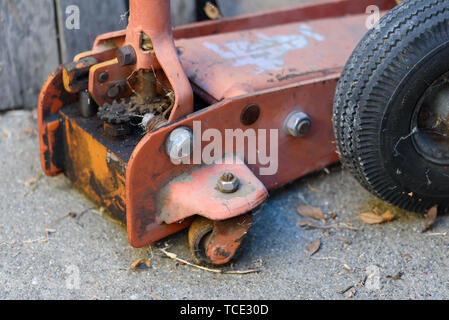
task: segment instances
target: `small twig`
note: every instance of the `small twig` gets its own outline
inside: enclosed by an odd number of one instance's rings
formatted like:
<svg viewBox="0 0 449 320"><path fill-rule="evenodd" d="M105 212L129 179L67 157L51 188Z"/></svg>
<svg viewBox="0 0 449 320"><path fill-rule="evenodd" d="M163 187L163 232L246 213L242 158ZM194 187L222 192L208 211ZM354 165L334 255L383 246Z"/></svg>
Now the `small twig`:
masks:
<svg viewBox="0 0 449 320"><path fill-rule="evenodd" d="M39 183L43 176L41 172L40 172L38 176L37 175L36 180L33 184L32 182L30 189L26 192L25 191L24 197L28 197L26 196L33 194L35 192L39 185Z"/></svg>
<svg viewBox="0 0 449 320"><path fill-rule="evenodd" d="M351 289L355 287L356 286L352 285L346 288L341 291L337 292L340 294L344 294Z"/></svg>
<svg viewBox="0 0 449 320"><path fill-rule="evenodd" d="M352 227L345 225L338 225L336 224L325 226L318 225L311 221L306 220L298 223L298 226L303 227L314 229L329 230L333 229L338 230L345 230L356 231L360 231L360 229L353 227Z"/></svg>
<svg viewBox="0 0 449 320"><path fill-rule="evenodd" d="M245 274L258 273L262 270L258 269L242 270L231 270L227 271L219 269L213 269L205 267L195 264L189 262L183 259L177 257L177 255L173 253L168 252L164 249L158 249L164 254L171 259L190 266L196 268L206 271L214 273L225 274Z"/></svg>
<svg viewBox="0 0 449 320"><path fill-rule="evenodd" d="M150 291L151 292L149 292L152 297L156 300L159 300L160 302L161 298L157 296L157 295Z"/></svg>
<svg viewBox="0 0 449 320"><path fill-rule="evenodd" d="M431 236L446 236L447 234L447 232L443 232L445 233L429 233L426 235Z"/></svg>

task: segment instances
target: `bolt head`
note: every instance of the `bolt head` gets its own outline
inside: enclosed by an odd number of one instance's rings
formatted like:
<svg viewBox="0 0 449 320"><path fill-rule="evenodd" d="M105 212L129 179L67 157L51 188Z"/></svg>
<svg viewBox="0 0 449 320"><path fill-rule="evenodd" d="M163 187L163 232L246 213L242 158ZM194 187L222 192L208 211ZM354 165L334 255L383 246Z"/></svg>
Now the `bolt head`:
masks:
<svg viewBox="0 0 449 320"><path fill-rule="evenodd" d="M233 173L229 172L225 172L219 179L217 183L217 187L220 192L225 193L233 193L237 191L239 189L240 183L239 179Z"/></svg>
<svg viewBox="0 0 449 320"><path fill-rule="evenodd" d="M103 72L101 72L98 77L98 81L101 83L103 83L107 81L109 77L109 74L105 71Z"/></svg>
<svg viewBox="0 0 449 320"><path fill-rule="evenodd" d="M175 164L180 164L187 159L189 159L193 151L193 135L191 129L183 126L172 131L169 136L166 142L166 151L171 160Z"/></svg>
<svg viewBox="0 0 449 320"><path fill-rule="evenodd" d="M120 86L118 85L114 85L110 87L107 92L107 96L112 99L113 99L119 96L120 92Z"/></svg>
<svg viewBox="0 0 449 320"><path fill-rule="evenodd" d="M306 136L310 130L311 126L311 121L308 115L303 112L299 111L295 111L288 116L285 122L284 127L284 131L288 134L294 137L298 137L298 138Z"/></svg>
<svg viewBox="0 0 449 320"><path fill-rule="evenodd" d="M117 49L116 54L119 64L122 66L134 65L137 61L137 57L134 49L132 46L128 45Z"/></svg>

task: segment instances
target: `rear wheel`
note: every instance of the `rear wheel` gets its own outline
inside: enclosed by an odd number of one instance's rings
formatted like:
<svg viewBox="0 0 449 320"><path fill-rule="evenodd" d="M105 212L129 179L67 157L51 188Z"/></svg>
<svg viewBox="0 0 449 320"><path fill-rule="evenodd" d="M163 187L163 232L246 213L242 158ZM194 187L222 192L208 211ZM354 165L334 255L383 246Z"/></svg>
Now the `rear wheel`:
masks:
<svg viewBox="0 0 449 320"><path fill-rule="evenodd" d="M334 125L338 148L341 154L343 164L349 169L365 188L394 205L412 211L423 212L435 204L446 211L449 207L449 0L408 0L393 9L380 21L378 26L370 31L359 44L345 67L337 88L334 105Z"/></svg>

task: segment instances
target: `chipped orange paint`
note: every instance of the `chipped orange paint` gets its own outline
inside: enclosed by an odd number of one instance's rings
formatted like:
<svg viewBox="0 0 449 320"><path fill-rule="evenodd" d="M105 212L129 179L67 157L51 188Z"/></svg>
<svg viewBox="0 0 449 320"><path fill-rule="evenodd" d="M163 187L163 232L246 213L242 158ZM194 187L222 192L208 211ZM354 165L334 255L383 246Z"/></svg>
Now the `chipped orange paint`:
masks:
<svg viewBox="0 0 449 320"><path fill-rule="evenodd" d="M125 174L127 164L118 157L92 136L86 132L73 120L62 114L64 120L65 150L65 173L77 187L84 191L90 198L107 208L117 216L126 212L125 187Z"/></svg>
<svg viewBox="0 0 449 320"><path fill-rule="evenodd" d="M226 157L224 163L209 165L177 177L172 180L158 192L157 205L156 209L157 213L157 221L170 224L195 215L202 216L211 220L227 220L246 213L263 203L268 197L268 193L265 187L243 161L237 158L231 159L231 164L227 164ZM237 176L240 182L239 188L235 193L229 194L224 194L217 189L217 182L224 172L231 172Z"/></svg>
<svg viewBox="0 0 449 320"><path fill-rule="evenodd" d="M168 125L144 136L134 150L128 162L116 161L117 166L107 162L109 157L118 158L101 143L59 110L77 101L78 96L66 92L63 87L61 67L48 79L40 95L38 113L42 164L46 174L53 175L63 171L94 200L126 215L129 242L136 247L145 246L189 226L195 213L217 220L215 239L209 247L208 255L217 263L225 261L239 245L250 224L241 229L227 226L234 221L245 216L224 220L241 212L253 209L266 198L266 190L272 190L305 175L338 161L331 122L333 96L341 68L331 69L329 64L324 63L325 71L316 73L307 80L303 78L287 83L265 86L236 85L225 89L223 83L215 80L221 76L207 77L203 72L200 79L192 79L193 87L203 97L210 97L211 106L194 113L192 87L179 60L169 20L169 2L165 0L132 0L130 22L126 31L120 31L98 37L92 51L78 55L76 59L94 56L100 63L90 69L90 91L100 103L105 100L106 88L98 84L98 73L106 70L111 76L106 83L110 84L125 80L138 69L154 70L158 79L175 92L175 104ZM259 175L260 164L243 165L233 169L243 176L243 181L253 181L256 186L248 204L243 204L242 197L231 203L221 202L232 208L232 213L216 209L217 203L208 198L205 202L200 196L213 196L212 186L220 169L214 166L208 167L172 164L165 151L165 141L170 132L180 126L193 127L193 121L201 121L204 128L216 128L223 134L225 129L282 129L285 118L295 110L302 110L310 116L313 126L306 138L296 139L280 130L278 147L280 152L278 173L271 176ZM310 20L344 16L348 14L363 14L367 5L376 4L383 10L393 8L395 0L327 0L288 10L197 24L176 29L175 38L179 39L222 34L224 40L232 32ZM115 49L129 44L135 49L138 62L135 66L122 68L115 59ZM260 106L260 118L253 124L245 127L240 121L241 112L251 103ZM149 35L155 50L145 52L139 48L142 31ZM58 166L56 154L65 152L65 168ZM192 199L185 198L186 190L198 186ZM236 72L231 84L241 84L240 72ZM178 40L177 45L186 44L180 51L190 50L187 40ZM191 76L194 68L184 61L184 66ZM214 85L219 86L213 95L207 88ZM353 41L360 36L360 31L355 31ZM188 176L191 182L178 180ZM234 153L242 153L246 150L233 150ZM338 18L333 25L338 30ZM341 53L341 67L345 62ZM63 131L60 121L64 117ZM328 50L336 49L329 45ZM198 68L205 66L200 62ZM198 202L206 207L197 206ZM186 214L183 205L187 206Z"/></svg>
<svg viewBox="0 0 449 320"><path fill-rule="evenodd" d="M58 167L53 160L56 152L61 152L62 146L56 144L55 137L55 133L59 127L59 120L51 118L64 105L71 104L77 100L78 96L69 93L64 90L62 78L62 66L59 66L49 77L46 81L40 93L38 101L38 123L40 150L41 162L44 173L49 176L55 176L62 172L62 168Z"/></svg>
<svg viewBox="0 0 449 320"><path fill-rule="evenodd" d="M229 263L235 255L246 235L252 226L253 216L252 214L246 214L227 220L214 222L214 226L213 231L207 242L205 254L211 262L216 265L221 265Z"/></svg>

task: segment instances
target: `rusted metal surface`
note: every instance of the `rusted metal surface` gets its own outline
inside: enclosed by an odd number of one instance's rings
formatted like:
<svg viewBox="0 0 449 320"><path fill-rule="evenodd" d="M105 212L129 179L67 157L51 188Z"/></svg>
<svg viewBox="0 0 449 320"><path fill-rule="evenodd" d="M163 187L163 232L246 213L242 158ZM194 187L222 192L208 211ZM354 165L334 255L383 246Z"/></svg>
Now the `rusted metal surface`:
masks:
<svg viewBox="0 0 449 320"><path fill-rule="evenodd" d="M252 225L252 213L248 213L234 218L222 221L215 221L207 219L203 217L196 217L189 229L188 236L189 246L192 253L198 263L207 264L221 265L229 263L236 255L243 242L245 237Z"/></svg>
<svg viewBox="0 0 449 320"><path fill-rule="evenodd" d="M252 214L245 214L247 215L242 215L235 218L222 221L215 221L213 231L206 244L206 255L211 262L216 265L222 265L230 262L237 252L250 228L252 227Z"/></svg>
<svg viewBox="0 0 449 320"><path fill-rule="evenodd" d="M159 192L168 183L177 177L190 172L198 166L192 165L173 165L165 152L165 142L168 136L175 128L182 127L193 128L193 121L200 121L204 128L214 128L220 131L225 146L225 130L229 128L240 129L279 129L278 149L283 153L279 156L279 165L277 173L273 175L260 175L260 169L266 166L259 163L247 165L268 190L277 188L291 181L338 161L331 122L333 97L338 78L338 76L330 76L293 85L226 100L210 107L192 114L182 120L164 127L142 138L134 151L128 164L126 189L128 233L131 244L139 247L158 240L152 231L157 227L158 205ZM307 113L314 124L306 139L295 138L285 133L282 129L285 120L290 113L298 109ZM261 110L261 115L258 121L249 127L242 124L239 115L249 104L257 104ZM247 149L236 149L225 151L230 154L246 154ZM208 144L203 141L201 149ZM267 149L268 154L273 150Z"/></svg>
<svg viewBox="0 0 449 320"><path fill-rule="evenodd" d="M299 5L295 8L291 8L240 16L235 18L228 18L212 21L196 23L183 26L174 29L174 39L187 39L201 37L209 35L214 35L253 29L265 28L282 24L296 23L296 22L319 19L345 16L346 15L358 15L366 12L367 7L373 5L378 6L380 10L388 10L393 8L396 4L395 0L318 0L311 3Z"/></svg>
<svg viewBox="0 0 449 320"><path fill-rule="evenodd" d="M86 193L91 199L107 208L115 217L124 222L126 208L125 191L125 183L126 163L92 136L85 131L76 121L62 113L65 141L64 151L65 167L64 173L75 185Z"/></svg>
<svg viewBox="0 0 449 320"><path fill-rule="evenodd" d="M62 171L81 189L97 202L105 206L122 221L126 220L129 242L136 247L145 246L189 226L197 215L216 221L206 254L217 264L226 263L234 254L251 225L247 213L259 206L268 196L267 192L338 161L331 122L333 96L341 69L350 52L364 33L364 13L368 0L333 0L275 13L271 19L265 14L224 21L207 23L176 31L185 38L174 43L169 18L169 3L164 0L132 0L130 22L126 31L112 33L98 38L92 51L77 55L75 62L96 59L98 63L86 66L89 70L88 91L101 108L116 101L128 110L132 106L125 102L146 93L141 105L149 105L161 97L169 102L169 108L152 108L149 118L146 110L135 114L146 119L120 137L98 117L83 118L75 106L79 96L64 89L61 67L52 75L43 88L39 102L39 121L42 161L45 172L51 176ZM167 139L175 129L186 128L192 131L199 124L201 131L212 128L221 134L223 147L227 129L254 130L258 135L265 134L267 156L279 152L274 174L261 174L268 164L259 161L253 162L248 158L249 143L237 144L224 151L225 155L238 159L231 164L216 162L212 164L174 164L167 149ZM299 134L293 136L285 127L286 119L295 112L307 115L311 124L306 136ZM216 183L228 170L238 177L239 185L232 193L222 193ZM194 113L192 85L197 94L211 104ZM117 49L131 45L136 56L130 60L125 55L117 57ZM210 142L202 140L201 134L192 138L200 151ZM374 3L387 10L394 1L378 0ZM267 29L250 30L260 26L265 18ZM191 86L178 57L178 52L191 82ZM190 161L198 155L189 151ZM233 43L238 47L237 51L227 46ZM66 77L69 86L75 78ZM113 125L122 123L105 121ZM270 129L277 134L271 137Z"/></svg>
<svg viewBox="0 0 449 320"><path fill-rule="evenodd" d="M191 80L197 87L206 92L218 101L226 98L277 87L330 74L339 74L354 48L366 32L366 14L315 20L311 21L279 25L274 27L236 32L182 40L178 40L176 44L183 48L181 59L184 69Z"/></svg>
<svg viewBox="0 0 449 320"><path fill-rule="evenodd" d="M62 172L64 169L62 158L63 150L63 142L60 130L60 120L57 116L57 113L62 106L71 104L77 100L79 96L65 92L62 77L62 66L59 66L48 78L41 91L38 102L38 124L41 162L44 173L49 176L54 176Z"/></svg>
<svg viewBox="0 0 449 320"><path fill-rule="evenodd" d="M156 204L157 220L168 224L177 222L194 215L202 216L211 220L226 220L240 215L252 210L264 202L268 198L268 193L265 187L254 174L250 171L245 163L238 159L232 159L233 164L215 164L197 169L192 172L185 173L175 178L157 192ZM239 177L240 187L235 193L229 194L225 194L217 189L217 182L225 172L231 171Z"/></svg>

